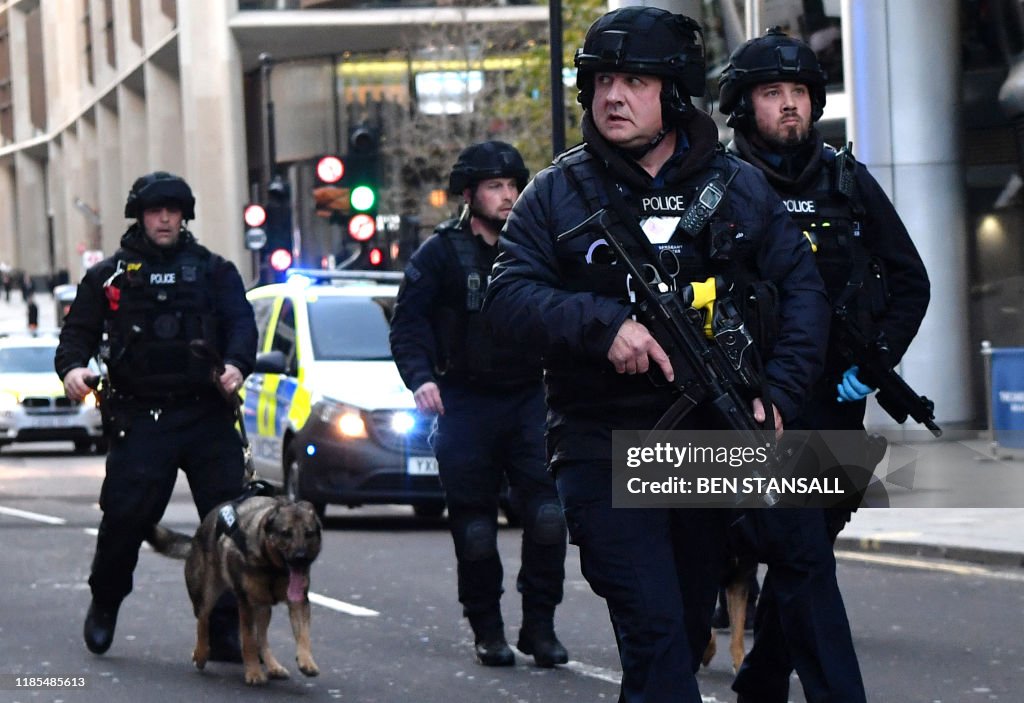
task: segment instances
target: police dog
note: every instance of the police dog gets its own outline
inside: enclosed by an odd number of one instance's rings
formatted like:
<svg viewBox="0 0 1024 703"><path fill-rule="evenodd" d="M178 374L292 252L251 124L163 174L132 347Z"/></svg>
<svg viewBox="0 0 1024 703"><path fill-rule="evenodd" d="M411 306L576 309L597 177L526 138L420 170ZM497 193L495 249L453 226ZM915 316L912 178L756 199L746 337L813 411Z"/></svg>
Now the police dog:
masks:
<svg viewBox="0 0 1024 703"><path fill-rule="evenodd" d="M730 642L729 649L734 673L737 672L745 656L745 643L744 638L750 578L756 574L758 562L733 558L722 583L726 593L726 601L730 630ZM717 651L715 632L712 628L709 641L702 657L702 664L707 667Z"/></svg>
<svg viewBox="0 0 1024 703"><path fill-rule="evenodd" d="M269 678L287 678L290 672L273 657L267 639L272 605L287 600L291 624L297 646L296 659L300 671L307 676L316 676L320 672L311 654L310 636L309 569L321 549L321 526L312 505L306 501L294 502L282 497L256 496L218 506L207 515L192 538L157 525L148 540L158 553L185 560L185 579L197 621L197 639L193 655L195 666L203 670L209 657L209 615L219 597L229 589L236 595L239 609L240 634L245 680L249 685L263 685Z"/></svg>

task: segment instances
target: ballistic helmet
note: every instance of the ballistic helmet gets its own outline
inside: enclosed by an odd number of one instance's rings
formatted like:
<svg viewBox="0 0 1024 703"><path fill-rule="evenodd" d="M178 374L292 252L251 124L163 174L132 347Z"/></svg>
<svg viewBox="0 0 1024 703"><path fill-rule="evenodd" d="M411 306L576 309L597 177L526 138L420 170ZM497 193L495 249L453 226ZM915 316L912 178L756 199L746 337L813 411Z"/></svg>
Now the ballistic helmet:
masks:
<svg viewBox="0 0 1024 703"><path fill-rule="evenodd" d="M661 97L663 117L666 125L676 123L689 107L690 96L702 96L705 91L705 64L702 29L697 22L686 16L655 7L627 6L612 11L599 18L588 30L582 47L576 51L574 62L577 72L578 102L589 110L594 97L594 77L597 72L623 72L658 76L663 79Z"/></svg>
<svg viewBox="0 0 1024 703"><path fill-rule="evenodd" d="M529 177L529 173L519 152L512 146L504 142L491 140L472 145L464 149L460 154L457 161L450 174L449 189L450 194L461 195L466 188L470 188L483 180L495 178L511 178L515 179L518 190L523 191Z"/></svg>
<svg viewBox="0 0 1024 703"><path fill-rule="evenodd" d="M750 88L756 85L779 81L806 84L810 93L812 105L812 122L821 118L826 100L825 86L826 76L813 51L807 44L784 33L776 26L767 30L764 36L748 40L734 51L719 80L720 93L719 104L721 112L730 115L726 124L738 129L747 128L754 109L750 103Z"/></svg>
<svg viewBox="0 0 1024 703"><path fill-rule="evenodd" d="M195 216L194 208L195 199L189 186L182 177L163 171L157 171L140 177L134 181L126 201L124 213L126 218L133 219L141 218L143 211L149 208L170 204L179 205L184 220L192 220Z"/></svg>

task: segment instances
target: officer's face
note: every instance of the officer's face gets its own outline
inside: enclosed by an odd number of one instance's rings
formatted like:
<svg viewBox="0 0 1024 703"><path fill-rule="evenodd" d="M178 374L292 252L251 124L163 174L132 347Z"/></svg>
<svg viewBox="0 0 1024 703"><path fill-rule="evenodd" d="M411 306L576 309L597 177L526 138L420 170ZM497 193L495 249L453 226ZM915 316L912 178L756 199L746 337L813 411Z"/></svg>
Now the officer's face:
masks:
<svg viewBox="0 0 1024 703"><path fill-rule="evenodd" d="M812 105L809 90L805 85L791 82L779 82L755 86L751 92L751 99L754 111L757 133L771 146L780 147L789 147L801 144L807 139L811 128Z"/></svg>
<svg viewBox="0 0 1024 703"><path fill-rule="evenodd" d="M600 72L595 75L594 97L592 105L592 116L597 129L604 138L614 145L625 148L634 148L648 144L657 136L662 127L661 92L661 79L656 76L641 74Z"/></svg>
<svg viewBox="0 0 1024 703"><path fill-rule="evenodd" d="M515 178L493 178L480 181L474 190L467 189L465 193L469 195L470 211L475 215L494 221L505 222L519 193Z"/></svg>
<svg viewBox="0 0 1024 703"><path fill-rule="evenodd" d="M170 247L176 244L180 236L182 221L182 211L180 206L169 204L156 207L146 208L143 212L143 226L147 237L156 245L160 247Z"/></svg>

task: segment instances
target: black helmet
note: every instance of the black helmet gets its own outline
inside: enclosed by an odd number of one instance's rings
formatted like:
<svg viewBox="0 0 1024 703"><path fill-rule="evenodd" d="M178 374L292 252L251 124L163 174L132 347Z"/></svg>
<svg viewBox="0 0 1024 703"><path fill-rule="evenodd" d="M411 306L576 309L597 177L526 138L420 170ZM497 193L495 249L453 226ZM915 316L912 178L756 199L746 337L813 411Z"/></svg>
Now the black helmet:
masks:
<svg viewBox="0 0 1024 703"><path fill-rule="evenodd" d="M473 186L483 180L494 178L514 178L519 192L524 189L529 177L529 173L519 152L512 146L504 142L491 140L472 145L463 150L451 172L449 182L449 193L461 195L465 189Z"/></svg>
<svg viewBox="0 0 1024 703"><path fill-rule="evenodd" d="M587 109L591 108L594 92L594 74L599 71L625 72L664 77L662 92L663 117L667 124L675 122L687 109L690 96L702 96L705 91L705 66L702 29L697 22L686 16L655 7L628 6L611 11L592 24L585 37L584 46L576 51L574 62L577 72L578 102Z"/></svg>
<svg viewBox="0 0 1024 703"><path fill-rule="evenodd" d="M749 89L756 85L778 81L792 82L807 85L811 95L812 109L812 121L817 121L822 116L826 98L825 89L826 77L813 51L807 44L784 33L776 26L767 30L764 36L746 41L731 54L729 63L723 71L719 80L720 93L719 100L721 113L730 115L726 124L739 129L745 128L753 110L749 102Z"/></svg>
<svg viewBox="0 0 1024 703"><path fill-rule="evenodd" d="M137 178L133 184L127 198L124 213L127 219L140 219L145 209L170 203L180 206L184 220L192 220L195 216L194 208L195 199L189 186L182 177L163 171L157 171Z"/></svg>

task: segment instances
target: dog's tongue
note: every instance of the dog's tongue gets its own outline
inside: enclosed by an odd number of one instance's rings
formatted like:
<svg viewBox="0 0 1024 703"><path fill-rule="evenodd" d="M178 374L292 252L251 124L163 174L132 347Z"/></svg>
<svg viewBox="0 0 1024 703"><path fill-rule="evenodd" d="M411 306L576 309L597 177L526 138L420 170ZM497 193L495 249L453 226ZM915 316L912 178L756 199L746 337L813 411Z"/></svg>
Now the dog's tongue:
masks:
<svg viewBox="0 0 1024 703"><path fill-rule="evenodd" d="M287 597L290 602L300 602L304 600L307 586L308 586L308 576L306 573L293 568L289 568L289 580L287 590Z"/></svg>

